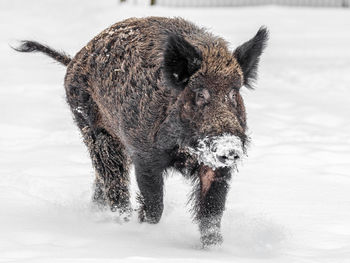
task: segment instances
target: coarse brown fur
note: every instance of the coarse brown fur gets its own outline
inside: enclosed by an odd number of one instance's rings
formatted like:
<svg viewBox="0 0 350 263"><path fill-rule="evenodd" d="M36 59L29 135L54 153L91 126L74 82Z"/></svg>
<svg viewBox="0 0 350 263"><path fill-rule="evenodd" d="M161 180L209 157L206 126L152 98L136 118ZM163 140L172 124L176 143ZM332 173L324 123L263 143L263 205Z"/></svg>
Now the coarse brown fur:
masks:
<svg viewBox="0 0 350 263"><path fill-rule="evenodd" d="M155 223L159 222L163 209L163 173L168 167L173 167L193 179L196 185L194 193L194 207L195 219L199 221L203 245L220 243L222 239L219 230L232 169L226 167L215 169L205 166L187 151L187 147L195 147L198 140L209 137L231 134L237 136L241 139L243 146L247 144L245 107L239 92L241 85L251 87L256 75L256 69L267 39L267 31L262 27L255 37L231 52L222 38L213 35L189 22L179 18L148 17L140 19L132 18L115 24L105 30L93 39L71 60L66 56L51 52L53 57L68 66L65 81L65 86L68 102L89 150L96 173L94 201L101 206L108 205L113 211L117 210L122 213L130 213L129 176L129 167L132 162L135 166L136 176L140 191L140 220ZM27 40L18 51L39 51L49 53ZM29 50L25 45L35 48Z"/></svg>

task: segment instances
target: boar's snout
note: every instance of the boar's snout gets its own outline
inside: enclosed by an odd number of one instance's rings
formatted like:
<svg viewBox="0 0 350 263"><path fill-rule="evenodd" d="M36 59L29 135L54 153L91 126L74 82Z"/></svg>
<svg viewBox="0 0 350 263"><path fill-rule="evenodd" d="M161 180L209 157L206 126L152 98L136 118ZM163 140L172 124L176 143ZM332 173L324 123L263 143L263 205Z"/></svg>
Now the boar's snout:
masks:
<svg viewBox="0 0 350 263"><path fill-rule="evenodd" d="M227 167L232 167L236 165L237 160L243 156L244 152L244 148L243 144L241 140L238 136L225 134L220 136L206 137L198 141L196 147L191 149L191 152L196 155L199 161L200 162L212 168Z"/></svg>
<svg viewBox="0 0 350 263"><path fill-rule="evenodd" d="M232 163L236 160L240 158L240 157L234 150L230 150L223 154L219 155L216 156L218 160L224 164L228 163Z"/></svg>
<svg viewBox="0 0 350 263"><path fill-rule="evenodd" d="M234 162L238 159L240 158L240 154L235 141L233 140L237 139L235 137L229 138L226 139L224 143L221 138L220 137L216 139L213 139L211 145L210 150L213 154L217 154L216 155L217 160L224 164L229 164Z"/></svg>

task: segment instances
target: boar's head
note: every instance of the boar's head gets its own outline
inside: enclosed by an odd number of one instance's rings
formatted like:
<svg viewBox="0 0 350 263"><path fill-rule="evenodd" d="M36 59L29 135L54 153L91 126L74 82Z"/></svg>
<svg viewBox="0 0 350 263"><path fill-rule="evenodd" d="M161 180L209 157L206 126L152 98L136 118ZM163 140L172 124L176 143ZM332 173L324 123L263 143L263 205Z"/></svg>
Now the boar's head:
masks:
<svg viewBox="0 0 350 263"><path fill-rule="evenodd" d="M167 41L164 56L164 65L163 70L167 85L174 89L177 93L177 118L183 129L181 141L182 147L186 147L191 153L195 154L200 162L214 169L221 167L232 167L244 153L247 142L247 132L245 105L239 91L243 85L251 89L257 75L257 69L260 56L265 48L268 35L267 29L262 27L252 39L237 47L233 53L228 51L226 42L219 38L209 44L205 41L201 42L196 46L178 35L170 35Z"/></svg>

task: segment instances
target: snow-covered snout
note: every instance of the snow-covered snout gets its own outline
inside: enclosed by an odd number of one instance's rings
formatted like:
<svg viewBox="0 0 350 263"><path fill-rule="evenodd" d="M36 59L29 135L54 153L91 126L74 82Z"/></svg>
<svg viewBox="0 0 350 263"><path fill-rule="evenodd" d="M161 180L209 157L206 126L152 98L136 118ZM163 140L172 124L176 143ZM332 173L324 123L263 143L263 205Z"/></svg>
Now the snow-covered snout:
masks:
<svg viewBox="0 0 350 263"><path fill-rule="evenodd" d="M243 145L240 138L237 136L225 134L220 136L210 137L206 137L198 142L197 146L194 148L190 148L191 153L197 156L199 162L210 167L214 169L221 167L233 167L237 162L244 154Z"/></svg>

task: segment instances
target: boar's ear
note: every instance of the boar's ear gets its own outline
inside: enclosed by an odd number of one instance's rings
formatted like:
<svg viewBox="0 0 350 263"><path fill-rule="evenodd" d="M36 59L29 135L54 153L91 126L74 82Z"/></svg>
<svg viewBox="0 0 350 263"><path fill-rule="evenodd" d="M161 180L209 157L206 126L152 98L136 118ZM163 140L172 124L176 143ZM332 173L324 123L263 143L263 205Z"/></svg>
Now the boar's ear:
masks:
<svg viewBox="0 0 350 263"><path fill-rule="evenodd" d="M253 88L253 84L257 77L257 70L259 62L260 57L264 49L265 49L268 38L268 31L265 27L261 27L255 36L250 40L241 45L234 51L234 55L240 65L243 72L244 81L244 85L249 88Z"/></svg>
<svg viewBox="0 0 350 263"><path fill-rule="evenodd" d="M164 72L165 78L169 85L181 90L186 86L191 75L192 75L201 67L202 57L201 52L197 48L193 46L183 38L175 34L171 34L168 38L165 47L163 64L164 68Z"/></svg>

